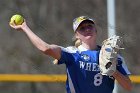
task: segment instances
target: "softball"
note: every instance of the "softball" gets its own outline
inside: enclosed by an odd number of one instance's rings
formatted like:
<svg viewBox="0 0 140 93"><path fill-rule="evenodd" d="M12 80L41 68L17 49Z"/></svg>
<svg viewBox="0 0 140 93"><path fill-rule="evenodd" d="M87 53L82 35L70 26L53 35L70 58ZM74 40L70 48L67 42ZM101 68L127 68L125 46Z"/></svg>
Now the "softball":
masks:
<svg viewBox="0 0 140 93"><path fill-rule="evenodd" d="M24 21L24 19L21 15L17 14L15 15L14 15L11 17L10 24L21 25Z"/></svg>

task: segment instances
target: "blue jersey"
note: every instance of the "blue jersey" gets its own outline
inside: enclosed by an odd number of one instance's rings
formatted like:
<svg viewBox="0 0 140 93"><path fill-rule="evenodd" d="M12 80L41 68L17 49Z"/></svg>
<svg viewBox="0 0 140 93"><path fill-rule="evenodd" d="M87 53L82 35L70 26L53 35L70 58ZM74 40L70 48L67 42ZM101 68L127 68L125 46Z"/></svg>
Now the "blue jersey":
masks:
<svg viewBox="0 0 140 93"><path fill-rule="evenodd" d="M95 50L88 50L83 47L84 46L79 46L78 48L71 46L72 47L62 48L61 57L58 63L58 64L62 64L64 63L66 64L67 76L66 87L67 93L112 93L114 86L114 78L112 77L107 76L103 75L100 74L99 63L99 57L100 47L98 46L99 47ZM118 57L118 61L117 70L120 72L124 75L130 74L130 73L127 68L125 64L123 63L122 58L123 57Z"/></svg>

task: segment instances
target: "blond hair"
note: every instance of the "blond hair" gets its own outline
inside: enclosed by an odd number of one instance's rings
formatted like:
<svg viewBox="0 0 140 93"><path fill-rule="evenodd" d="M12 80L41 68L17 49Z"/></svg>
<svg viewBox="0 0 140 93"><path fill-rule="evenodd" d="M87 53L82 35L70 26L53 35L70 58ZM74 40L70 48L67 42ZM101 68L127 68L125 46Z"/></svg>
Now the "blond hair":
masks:
<svg viewBox="0 0 140 93"><path fill-rule="evenodd" d="M77 38L76 38L75 34L74 37L72 39L73 43L74 41L74 46L77 47L81 45L82 43L81 39Z"/></svg>

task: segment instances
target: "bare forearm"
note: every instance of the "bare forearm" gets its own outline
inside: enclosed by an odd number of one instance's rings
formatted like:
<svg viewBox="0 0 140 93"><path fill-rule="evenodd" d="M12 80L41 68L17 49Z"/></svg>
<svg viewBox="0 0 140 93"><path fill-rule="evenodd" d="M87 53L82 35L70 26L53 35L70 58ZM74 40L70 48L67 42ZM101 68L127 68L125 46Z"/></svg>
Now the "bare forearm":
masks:
<svg viewBox="0 0 140 93"><path fill-rule="evenodd" d="M30 28L26 27L24 27L23 30L27 35L31 41L39 50L44 51L48 48L49 48L49 44L48 44L42 40L36 35L32 32Z"/></svg>
<svg viewBox="0 0 140 93"><path fill-rule="evenodd" d="M121 86L127 90L131 90L132 89L131 80L130 81L129 77L125 76L118 71L116 71L113 75L113 76L118 82Z"/></svg>
<svg viewBox="0 0 140 93"><path fill-rule="evenodd" d="M31 41L39 50L48 55L54 57L52 58L60 59L61 55L61 50L59 46L55 45L51 45L45 42L41 39L35 34L31 31L29 27L27 26L28 27L23 27L22 29L27 35Z"/></svg>

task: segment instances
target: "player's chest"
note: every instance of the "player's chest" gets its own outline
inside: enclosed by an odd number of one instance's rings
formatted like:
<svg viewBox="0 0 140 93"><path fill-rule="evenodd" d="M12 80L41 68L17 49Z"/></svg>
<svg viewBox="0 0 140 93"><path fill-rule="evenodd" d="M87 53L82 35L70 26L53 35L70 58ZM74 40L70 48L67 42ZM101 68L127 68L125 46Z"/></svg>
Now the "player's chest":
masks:
<svg viewBox="0 0 140 93"><path fill-rule="evenodd" d="M97 63L98 65L99 56L99 52L97 51L87 51L79 53L77 59L76 60L77 62L80 61L88 63Z"/></svg>
<svg viewBox="0 0 140 93"><path fill-rule="evenodd" d="M75 65L79 68L83 70L90 71L99 71L99 65L98 67L99 61L98 62L99 58L99 52L97 51L87 51L85 52L81 52L78 56L76 60L76 61Z"/></svg>

